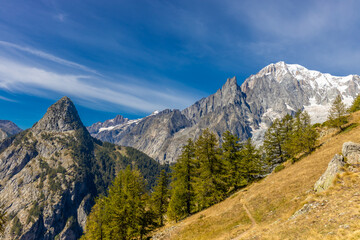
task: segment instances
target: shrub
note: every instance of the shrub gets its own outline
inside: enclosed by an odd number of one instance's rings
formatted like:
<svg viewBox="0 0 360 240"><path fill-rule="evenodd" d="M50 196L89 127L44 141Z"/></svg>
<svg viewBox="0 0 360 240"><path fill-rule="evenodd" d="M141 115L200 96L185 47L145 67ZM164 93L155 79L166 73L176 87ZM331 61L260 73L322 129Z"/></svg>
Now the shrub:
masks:
<svg viewBox="0 0 360 240"><path fill-rule="evenodd" d="M22 225L18 217L16 215L13 220L13 223L10 231L13 236L19 236L21 234L23 226Z"/></svg>
<svg viewBox="0 0 360 240"><path fill-rule="evenodd" d="M277 166L276 166L274 170L274 172L278 172L284 169L286 167L282 164L281 164Z"/></svg>

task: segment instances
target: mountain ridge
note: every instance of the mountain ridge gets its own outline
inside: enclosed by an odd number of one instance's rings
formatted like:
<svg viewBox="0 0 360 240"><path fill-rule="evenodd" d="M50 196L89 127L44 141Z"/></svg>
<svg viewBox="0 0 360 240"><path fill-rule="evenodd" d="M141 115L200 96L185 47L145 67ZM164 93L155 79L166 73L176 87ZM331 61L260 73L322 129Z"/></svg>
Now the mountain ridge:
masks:
<svg viewBox="0 0 360 240"><path fill-rule="evenodd" d="M251 136L257 144L261 144L265 132L275 118L279 118L286 114L294 114L298 109L308 111L313 123L326 121L328 110L336 96L340 93L346 105L350 105L352 101L360 92L360 77L356 75L350 75L343 77L337 77L311 70L296 64L287 64L283 62L270 64L248 78L239 87L236 77L227 79L226 83L213 94L201 99L190 106L182 110L178 116L183 123L181 128L170 128L165 131L168 137L150 146L152 135L143 134L139 136L139 131L132 129L138 129L137 125L142 123L147 118L136 120L135 124L129 125L116 133L115 128L91 134L96 138L118 144L122 144L135 147L151 156L161 163L174 162L180 153L180 149L188 138L195 139L203 129L208 128L220 137L224 131L228 130L237 135L243 140ZM155 115L159 122L166 122L169 117L165 114ZM146 124L147 128L163 129L163 126Z"/></svg>

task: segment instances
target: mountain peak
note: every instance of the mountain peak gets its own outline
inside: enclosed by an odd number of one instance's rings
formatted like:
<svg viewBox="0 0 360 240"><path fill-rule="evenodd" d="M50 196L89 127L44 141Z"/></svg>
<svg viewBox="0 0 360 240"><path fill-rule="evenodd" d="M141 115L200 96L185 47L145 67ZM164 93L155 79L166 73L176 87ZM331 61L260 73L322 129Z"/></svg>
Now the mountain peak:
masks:
<svg viewBox="0 0 360 240"><path fill-rule="evenodd" d="M49 107L46 113L43 117L33 128L34 131L38 132L42 131L63 132L71 130L75 130L84 126L81 121L75 106L69 97L64 96L59 100L55 103Z"/></svg>
<svg viewBox="0 0 360 240"><path fill-rule="evenodd" d="M231 78L228 78L226 82L223 86L222 85L221 91L226 94L228 94L235 93L238 88L238 86L237 81L235 76Z"/></svg>
<svg viewBox="0 0 360 240"><path fill-rule="evenodd" d="M10 135L13 135L17 133L22 131L16 124L8 120L0 120L0 129L1 129Z"/></svg>
<svg viewBox="0 0 360 240"><path fill-rule="evenodd" d="M231 78L228 78L225 84L223 85L225 86L230 85L228 86L233 86L233 85L237 86L237 80L235 76Z"/></svg>

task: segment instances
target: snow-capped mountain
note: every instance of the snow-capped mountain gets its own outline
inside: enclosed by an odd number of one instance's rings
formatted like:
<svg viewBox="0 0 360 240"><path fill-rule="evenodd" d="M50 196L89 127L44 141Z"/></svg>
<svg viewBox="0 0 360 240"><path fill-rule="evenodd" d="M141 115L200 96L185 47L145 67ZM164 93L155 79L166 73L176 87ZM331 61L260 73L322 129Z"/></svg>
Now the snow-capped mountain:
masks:
<svg viewBox="0 0 360 240"><path fill-rule="evenodd" d="M95 123L87 128L87 129L91 135L95 137L104 141L114 142L114 135L120 135L123 133L125 133L136 125L142 120L145 118L142 118L130 120L118 114L115 118L107 120L104 122L99 122ZM160 111L154 111L153 113L146 117L148 117L157 115Z"/></svg>
<svg viewBox="0 0 360 240"><path fill-rule="evenodd" d="M268 65L255 75L250 76L241 86L242 91L246 94L246 100L254 114L260 116L260 122L251 124L253 139L260 143L266 130L273 120L282 116L287 113L292 113L299 109L306 110L311 116L312 123L324 122L327 118L329 109L333 101L338 94L342 96L344 103L348 106L352 103L353 99L360 93L360 79L358 75L351 75L343 77L338 77L312 70L309 70L304 67L297 64L287 64L282 61L277 63Z"/></svg>
<svg viewBox="0 0 360 240"><path fill-rule="evenodd" d="M243 139L252 136L255 142L260 143L266 130L274 120L288 113L293 114L299 109L304 109L309 112L313 123L322 122L326 120L329 108L337 95L341 94L345 104L350 105L353 100L360 92L360 78L357 74L341 77L334 76L307 69L297 64L287 64L283 62L267 65L255 75L251 75L240 87L235 77L227 80L223 87L213 94L200 100L184 110L165 110L141 119L133 120L124 119L119 122L113 119L102 123L97 123L88 128L91 134L99 139L137 148L161 162L174 162L181 151L181 148L188 138L194 139L201 133L202 129L208 128L214 132L220 137L224 131L229 130Z"/></svg>

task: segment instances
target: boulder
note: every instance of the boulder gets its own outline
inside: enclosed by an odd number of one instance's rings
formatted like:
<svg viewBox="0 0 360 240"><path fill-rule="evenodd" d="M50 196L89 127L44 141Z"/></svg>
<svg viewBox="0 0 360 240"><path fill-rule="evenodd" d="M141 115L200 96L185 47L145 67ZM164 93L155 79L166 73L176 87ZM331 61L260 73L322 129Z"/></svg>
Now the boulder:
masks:
<svg viewBox="0 0 360 240"><path fill-rule="evenodd" d="M342 151L343 156L347 158L347 163L352 164L356 164L360 163L360 144L351 142L346 142L343 144Z"/></svg>
<svg viewBox="0 0 360 240"><path fill-rule="evenodd" d="M314 187L315 192L321 192L329 188L332 184L337 174L343 172L342 168L345 164L344 159L345 158L341 155L336 154L330 162L329 161L328 167L325 172L318 180L315 184Z"/></svg>

